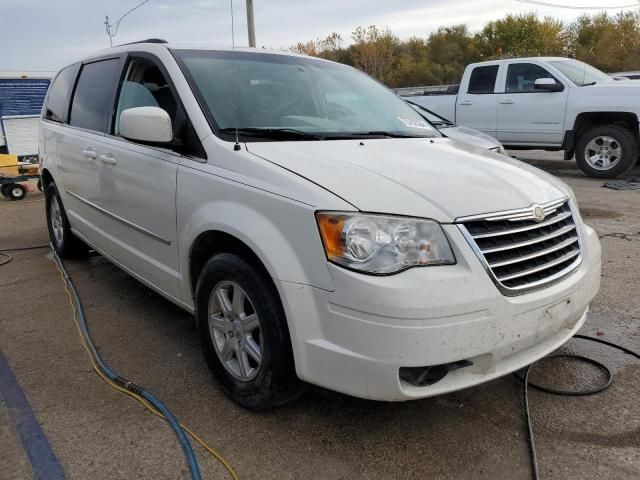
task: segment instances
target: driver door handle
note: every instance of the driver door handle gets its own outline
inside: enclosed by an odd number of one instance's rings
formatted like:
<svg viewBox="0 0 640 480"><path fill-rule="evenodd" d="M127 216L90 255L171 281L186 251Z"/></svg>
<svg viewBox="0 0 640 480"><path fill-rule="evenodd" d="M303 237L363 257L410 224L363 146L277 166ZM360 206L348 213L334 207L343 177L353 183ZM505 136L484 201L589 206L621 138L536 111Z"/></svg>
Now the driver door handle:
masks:
<svg viewBox="0 0 640 480"><path fill-rule="evenodd" d="M97 156L96 152L89 148L82 150L83 155L88 158L91 159L96 159L97 157Z"/></svg>
<svg viewBox="0 0 640 480"><path fill-rule="evenodd" d="M460 105L469 106L467 105L472 105L473 103L472 101L466 100L464 101L462 101L458 104Z"/></svg>
<svg viewBox="0 0 640 480"><path fill-rule="evenodd" d="M100 159L102 163L109 165L116 165L117 163L116 159L112 156L108 154L104 155L100 155Z"/></svg>
<svg viewBox="0 0 640 480"><path fill-rule="evenodd" d="M501 104L513 104L515 103L514 100L510 99L506 99L499 102Z"/></svg>

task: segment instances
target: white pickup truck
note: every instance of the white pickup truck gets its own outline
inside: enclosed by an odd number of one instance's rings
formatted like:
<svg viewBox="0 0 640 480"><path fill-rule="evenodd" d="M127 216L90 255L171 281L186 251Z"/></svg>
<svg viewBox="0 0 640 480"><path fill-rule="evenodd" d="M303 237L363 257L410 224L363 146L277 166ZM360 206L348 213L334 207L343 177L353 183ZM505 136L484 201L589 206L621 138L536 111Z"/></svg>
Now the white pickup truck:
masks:
<svg viewBox="0 0 640 480"><path fill-rule="evenodd" d="M468 65L459 86L454 86L436 91L416 88L410 90L411 101L423 106L456 123L482 131L496 138L507 147L525 149L565 150L565 160L575 157L580 168L590 177L611 178L628 172L638 161L640 101L640 82L628 81L615 81L604 73L580 61L556 57L534 57L482 62Z"/></svg>

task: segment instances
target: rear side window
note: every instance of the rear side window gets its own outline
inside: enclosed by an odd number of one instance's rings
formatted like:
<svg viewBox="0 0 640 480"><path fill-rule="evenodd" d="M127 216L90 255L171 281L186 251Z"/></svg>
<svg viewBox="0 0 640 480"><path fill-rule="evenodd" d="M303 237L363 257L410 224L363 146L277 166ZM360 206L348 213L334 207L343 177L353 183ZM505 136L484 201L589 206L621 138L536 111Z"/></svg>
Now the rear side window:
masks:
<svg viewBox="0 0 640 480"><path fill-rule="evenodd" d="M82 68L76 87L71 108L70 125L106 133L108 118L112 105L113 94L116 82L116 73L120 62L119 59L111 59L85 64Z"/></svg>
<svg viewBox="0 0 640 480"><path fill-rule="evenodd" d="M485 94L494 93L495 86L499 65L492 65L490 66L485 66L475 67L471 74L468 90L468 93L475 94Z"/></svg>
<svg viewBox="0 0 640 480"><path fill-rule="evenodd" d="M72 65L61 70L54 80L49 90L44 111L44 118L52 121L64 123L66 121L65 112L70 92L75 78L75 74L77 70L77 65Z"/></svg>

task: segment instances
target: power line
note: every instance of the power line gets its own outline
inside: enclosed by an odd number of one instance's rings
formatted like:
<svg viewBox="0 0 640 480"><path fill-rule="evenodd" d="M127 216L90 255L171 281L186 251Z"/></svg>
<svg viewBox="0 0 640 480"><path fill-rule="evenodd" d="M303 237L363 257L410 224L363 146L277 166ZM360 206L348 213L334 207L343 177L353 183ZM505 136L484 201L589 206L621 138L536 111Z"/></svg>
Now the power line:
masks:
<svg viewBox="0 0 640 480"><path fill-rule="evenodd" d="M541 6L557 8L580 10L610 10L617 9L636 8L639 6L636 4L631 4L612 6L579 6L558 4L546 2L535 0L515 0L519 2Z"/></svg>

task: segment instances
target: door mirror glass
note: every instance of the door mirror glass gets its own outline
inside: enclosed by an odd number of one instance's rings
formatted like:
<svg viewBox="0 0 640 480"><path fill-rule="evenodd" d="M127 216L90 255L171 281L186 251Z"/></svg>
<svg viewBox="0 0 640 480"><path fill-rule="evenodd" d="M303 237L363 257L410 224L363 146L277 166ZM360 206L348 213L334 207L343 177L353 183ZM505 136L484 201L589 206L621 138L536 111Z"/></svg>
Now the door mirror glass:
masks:
<svg viewBox="0 0 640 480"><path fill-rule="evenodd" d="M535 80L534 86L535 90L539 90L553 92L558 92L563 90L564 88L562 84L558 83L552 78L539 78Z"/></svg>
<svg viewBox="0 0 640 480"><path fill-rule="evenodd" d="M164 144L172 142L173 138L172 124L168 113L164 110L158 107L145 106L147 107L136 107L123 110L119 119L119 128L121 136L130 140L148 143L157 143Z"/></svg>

